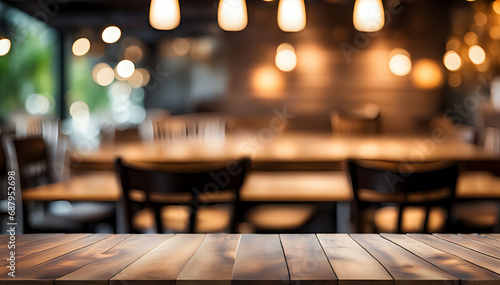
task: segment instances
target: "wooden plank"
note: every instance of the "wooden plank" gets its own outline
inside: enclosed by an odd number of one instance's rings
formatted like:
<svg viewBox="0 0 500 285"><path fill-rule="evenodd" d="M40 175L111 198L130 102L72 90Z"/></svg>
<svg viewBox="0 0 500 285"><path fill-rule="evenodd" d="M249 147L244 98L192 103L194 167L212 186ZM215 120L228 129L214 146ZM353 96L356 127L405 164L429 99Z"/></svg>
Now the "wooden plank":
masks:
<svg viewBox="0 0 500 285"><path fill-rule="evenodd" d="M326 254L333 269L337 276L339 285L350 284L354 284L359 285L366 284L389 285L393 285L393 279L383 266L347 234L318 234L317 236Z"/></svg>
<svg viewBox="0 0 500 285"><path fill-rule="evenodd" d="M454 234L433 234L435 236L442 239L459 245L479 252L492 257L500 259L500 248L499 248L483 243L461 236Z"/></svg>
<svg viewBox="0 0 500 285"><path fill-rule="evenodd" d="M405 285L416 284L436 285L439 284L445 285L454 284L460 285L460 280L446 272L434 266L422 259L405 250L397 245L385 239L378 235L372 234L353 234L350 236L363 247L384 266L394 279L394 285L403 284Z"/></svg>
<svg viewBox="0 0 500 285"><path fill-rule="evenodd" d="M20 252L27 252L26 247L34 243L38 244L42 244L48 240L51 240L56 237L61 238L65 235L63 234L32 234L28 235L16 235L14 241L10 241L8 236L2 236L7 238L2 240L1 242L7 246L0 248L0 256L4 256L8 255L10 251L15 248L8 249L7 245L9 242L9 245L14 245L16 250L16 256L19 257Z"/></svg>
<svg viewBox="0 0 500 285"><path fill-rule="evenodd" d="M279 284L288 283L289 277L286 261L278 234L271 235L267 234L263 235L251 234L242 234L237 252L232 276L233 284Z"/></svg>
<svg viewBox="0 0 500 285"><path fill-rule="evenodd" d="M45 250L63 245L64 244L84 238L89 236L92 234L68 234L57 238L45 239L38 242L34 242L24 245L19 245L15 248L17 249L16 256L18 258L22 258L29 255Z"/></svg>
<svg viewBox="0 0 500 285"><path fill-rule="evenodd" d="M19 267L13 282L12 277L9 281L13 284L24 284L28 281L39 281L50 280L54 285L54 280L80 268L96 260L99 255L107 251L126 239L130 237L130 235L112 235L95 243L63 255L43 263L34 266L30 268Z"/></svg>
<svg viewBox="0 0 500 285"><path fill-rule="evenodd" d="M37 252L26 256L16 261L16 269L27 269L31 267L45 262L58 257L67 253L87 246L109 237L112 235L110 234L96 234L83 238L52 248ZM10 270L5 266L0 266L0 280L2 280L2 276L7 276L7 272Z"/></svg>
<svg viewBox="0 0 500 285"><path fill-rule="evenodd" d="M409 236L428 245L448 253L464 259L472 263L496 273L500 275L500 260L493 258L468 248L458 245L436 237L431 235L421 234L409 234Z"/></svg>
<svg viewBox="0 0 500 285"><path fill-rule="evenodd" d="M149 285L154 284L176 284L176 280L182 270L193 256L203 241L206 235L202 234L177 234L140 258L109 280L109 284L115 284L140 285L145 284Z"/></svg>
<svg viewBox="0 0 500 285"><path fill-rule="evenodd" d="M196 284L231 284L231 278L237 249L240 239L240 235L220 234L208 234L200 246L197 251L178 276L177 280L177 284L189 285Z"/></svg>
<svg viewBox="0 0 500 285"><path fill-rule="evenodd" d="M337 284L337 278L316 236L312 234L282 234L280 237L289 271L290 279L292 284L326 284Z"/></svg>
<svg viewBox="0 0 500 285"><path fill-rule="evenodd" d="M484 236L500 241L500 234L481 234Z"/></svg>
<svg viewBox="0 0 500 285"><path fill-rule="evenodd" d="M108 285L108 280L139 258L160 244L173 237L173 234L142 234L140 235L134 235L96 257L96 261L86 265L56 280L56 285L71 285L88 284L88 280L92 280L92 284L97 284Z"/></svg>
<svg viewBox="0 0 500 285"><path fill-rule="evenodd" d="M486 244L500 248L500 241L483 235L477 234L460 234L460 235L474 240L479 242L486 243Z"/></svg>
<svg viewBox="0 0 500 285"><path fill-rule="evenodd" d="M500 283L500 275L494 273L490 271L477 266L467 261L429 246L419 241L405 235L397 234L382 234L383 237L406 249L415 255L423 259L437 267L461 279L463 285L491 285Z"/></svg>

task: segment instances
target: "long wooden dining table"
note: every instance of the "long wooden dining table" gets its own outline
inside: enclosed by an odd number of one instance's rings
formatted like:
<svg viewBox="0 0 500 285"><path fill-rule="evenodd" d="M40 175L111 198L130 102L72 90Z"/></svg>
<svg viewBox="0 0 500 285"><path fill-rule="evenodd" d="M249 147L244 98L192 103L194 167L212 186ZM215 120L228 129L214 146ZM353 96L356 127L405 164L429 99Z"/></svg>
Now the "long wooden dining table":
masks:
<svg viewBox="0 0 500 285"><path fill-rule="evenodd" d="M7 259L12 255L6 247L0 250L4 266L0 267L0 284L56 284L60 285L93 284L125 284L129 285L170 284L365 284L431 285L500 284L500 234L432 234L271 234L264 235L254 234L123 234L119 235L103 234L36 234L38 235L16 235L15 262L11 264ZM7 244L10 236L0 236L0 242Z"/></svg>

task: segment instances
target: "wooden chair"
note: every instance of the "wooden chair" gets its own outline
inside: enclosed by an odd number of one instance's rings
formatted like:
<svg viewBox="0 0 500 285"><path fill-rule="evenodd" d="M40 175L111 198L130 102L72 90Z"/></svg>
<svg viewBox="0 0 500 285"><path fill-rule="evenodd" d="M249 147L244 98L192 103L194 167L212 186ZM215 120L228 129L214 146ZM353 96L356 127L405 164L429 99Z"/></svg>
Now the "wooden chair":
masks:
<svg viewBox="0 0 500 285"><path fill-rule="evenodd" d="M450 211L454 198L458 173L458 165L454 163L441 163L433 162L417 164L407 164L399 162L373 161L366 160L362 161L349 160L347 164L358 212L357 232L364 232L370 231L379 232L437 232L449 227L449 221Z"/></svg>
<svg viewBox="0 0 500 285"><path fill-rule="evenodd" d="M26 232L72 232L93 231L92 225L102 221L109 221L113 218L115 211L113 205L104 203L86 202L63 202L69 209L60 213L48 210L58 204L49 203L47 207L32 203L24 206L24 219ZM56 182L53 172L52 163L48 156L47 147L43 138L38 136L37 137L11 138L8 141L11 147L9 158L17 172L19 179L16 189L26 189L50 183ZM21 197L20 193L16 193L19 199Z"/></svg>
<svg viewBox="0 0 500 285"><path fill-rule="evenodd" d="M454 231L463 233L468 232L496 232L500 227L500 200L484 199L463 199L457 200L452 209L452 218L454 227ZM460 174L457 187L463 191L494 192L499 191L498 187L500 179L500 160L496 159L480 159L476 160L471 160L460 162Z"/></svg>
<svg viewBox="0 0 500 285"><path fill-rule="evenodd" d="M356 135L377 134L381 132L380 108L373 104L365 104L358 106L353 106L349 108L336 110L330 113L330 120L333 133L345 135Z"/></svg>
<svg viewBox="0 0 500 285"><path fill-rule="evenodd" d="M159 233L167 231L183 231L187 225L188 232L209 232L226 231L229 226L231 232L236 232L236 224L242 215L239 194L249 167L250 159L245 158L227 163L222 166L207 168L207 164L185 164L181 165L169 164L134 166L124 163L120 158L115 161L115 168L121 183L125 205L125 213L127 218L129 230L133 232L143 232L152 228ZM216 206L232 204L233 208L216 208Z"/></svg>

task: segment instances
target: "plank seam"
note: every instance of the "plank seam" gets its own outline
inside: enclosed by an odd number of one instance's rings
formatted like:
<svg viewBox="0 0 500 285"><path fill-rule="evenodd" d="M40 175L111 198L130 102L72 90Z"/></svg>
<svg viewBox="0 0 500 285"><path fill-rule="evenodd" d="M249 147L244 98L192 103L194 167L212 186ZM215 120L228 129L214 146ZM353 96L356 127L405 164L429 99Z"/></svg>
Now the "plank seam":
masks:
<svg viewBox="0 0 500 285"><path fill-rule="evenodd" d="M288 262L284 248L281 238L281 234L278 234L278 239L279 237L280 244L282 251L285 262L287 268L288 278L288 284L291 284L292 280L291 279L290 270L288 264Z"/></svg>
<svg viewBox="0 0 500 285"><path fill-rule="evenodd" d="M375 260L383 267L392 279L392 283L395 284L395 279L385 266L369 251L354 238L350 235L352 234L348 234L348 236L362 248Z"/></svg>
<svg viewBox="0 0 500 285"><path fill-rule="evenodd" d="M432 234L432 236L444 241L454 244L459 246L473 251L489 257L497 259L500 259L500 257L493 256L483 252L477 250L469 247L467 246L462 245L453 241L447 239L443 237L438 236L434 234ZM472 240L471 241L475 242L477 241ZM480 242L476 242L480 244L481 244Z"/></svg>
<svg viewBox="0 0 500 285"><path fill-rule="evenodd" d="M335 271L335 270L332 265L324 247L316 233L314 235L320 246L323 252L324 253L329 265L330 265L331 268L334 275L337 280L337 285L339 282L338 276Z"/></svg>
<svg viewBox="0 0 500 285"><path fill-rule="evenodd" d="M474 239L471 238L463 234L459 234L461 233L457 234L458 235L462 237L467 238L480 243L483 244L491 246L498 248L500 248L500 246L496 246L491 244L489 244L485 242ZM480 235L477 236L482 237L488 239L490 239L488 237ZM491 239L489 240L496 241L498 240L492 239Z"/></svg>
<svg viewBox="0 0 500 285"><path fill-rule="evenodd" d="M413 237L413 236L407 234L408 237L415 239L415 240L433 248L438 250L456 257L474 265L483 269L491 272L495 274L500 275L500 274L496 272L484 267L480 265L467 260L467 259L461 257L451 252L446 251L436 247L423 241ZM474 250L464 247L464 248L472 251ZM488 256L486 255L486 257L490 257Z"/></svg>

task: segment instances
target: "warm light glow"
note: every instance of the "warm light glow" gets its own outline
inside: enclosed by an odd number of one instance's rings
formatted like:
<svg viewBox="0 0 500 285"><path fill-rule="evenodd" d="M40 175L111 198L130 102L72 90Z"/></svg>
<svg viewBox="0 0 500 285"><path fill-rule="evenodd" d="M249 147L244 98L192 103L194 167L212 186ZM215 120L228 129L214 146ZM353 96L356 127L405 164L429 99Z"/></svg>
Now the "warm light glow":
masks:
<svg viewBox="0 0 500 285"><path fill-rule="evenodd" d="M274 68L270 67L262 67L255 70L252 75L251 80L251 85L255 91L256 96L264 98L278 98L281 96L281 92L284 87L285 83L281 73Z"/></svg>
<svg viewBox="0 0 500 285"><path fill-rule="evenodd" d="M220 0L218 10L218 23L220 27L224 30L229 31L240 31L244 29L247 25L248 21L247 16L247 9L245 0Z"/></svg>
<svg viewBox="0 0 500 285"><path fill-rule="evenodd" d="M117 70L118 75L125 79L131 77L135 70L135 65L129 60L123 60L119 62L116 68Z"/></svg>
<svg viewBox="0 0 500 285"><path fill-rule="evenodd" d="M90 49L90 41L86 38L81 38L79 39L78 39L74 42L72 47L72 51L75 56L82 56L86 54Z"/></svg>
<svg viewBox="0 0 500 285"><path fill-rule="evenodd" d="M358 31L365 32L375 32L380 30L384 27L385 19L383 5L381 0L356 0L354 7L353 18L353 22L354 26Z"/></svg>
<svg viewBox="0 0 500 285"><path fill-rule="evenodd" d="M469 48L468 54L470 59L474 64L478 65L484 62L486 58L486 56L485 52L483 48L477 45L474 45Z"/></svg>
<svg viewBox="0 0 500 285"><path fill-rule="evenodd" d="M0 56L4 56L5 55L10 51L11 45L11 41L9 39L5 38L1 39L0 40Z"/></svg>
<svg viewBox="0 0 500 285"><path fill-rule="evenodd" d="M446 47L447 51L454 50L456 51L459 50L460 46L460 40L459 40L456 38L452 38L447 42Z"/></svg>
<svg viewBox="0 0 500 285"><path fill-rule="evenodd" d="M400 49L396 49L391 53L393 54L389 62L389 67L392 73L398 76L405 76L410 72L412 67L411 60L410 60L408 52L405 50Z"/></svg>
<svg viewBox="0 0 500 285"><path fill-rule="evenodd" d="M462 66L462 61L458 53L454 51L447 51L443 57L443 62L446 68L451 71L455 71L459 70Z"/></svg>
<svg viewBox="0 0 500 285"><path fill-rule="evenodd" d="M172 44L172 48L175 54L179 56L183 56L188 54L190 50L191 46L191 45L188 39L184 38L177 38L175 39L174 39Z"/></svg>
<svg viewBox="0 0 500 285"><path fill-rule="evenodd" d="M124 58L132 61L133 62L137 62L141 60L143 56L143 52L140 46L136 45L131 45L125 49L124 56Z"/></svg>
<svg viewBox="0 0 500 285"><path fill-rule="evenodd" d="M495 0L492 5L492 7L495 13L500 14L500 0Z"/></svg>
<svg viewBox="0 0 500 285"><path fill-rule="evenodd" d="M474 45L478 43L478 38L476 33L472 32L469 32L465 34L464 39L465 43L470 46Z"/></svg>
<svg viewBox="0 0 500 285"><path fill-rule="evenodd" d="M297 58L295 52L295 51L292 45L288 43L282 43L277 49L277 51L275 59L275 63L278 69L282 71L287 72L291 71L296 67L297 63Z"/></svg>
<svg viewBox="0 0 500 285"><path fill-rule="evenodd" d="M93 68L92 73L93 80L98 84L102 86L107 86L111 84L114 80L114 72L113 70L108 64L104 63L99 63Z"/></svg>
<svg viewBox="0 0 500 285"><path fill-rule="evenodd" d="M306 12L304 2L304 0L280 0L278 8L278 24L281 30L287 32L298 32L304 29L306 25Z"/></svg>
<svg viewBox="0 0 500 285"><path fill-rule="evenodd" d="M450 74L448 78L448 84L452 87L458 87L462 84L461 83L462 80L460 75L456 73L452 73L454 74Z"/></svg>
<svg viewBox="0 0 500 285"><path fill-rule="evenodd" d="M180 11L179 4L178 0L152 0L151 3L149 16L150 24L153 28L160 30L171 30L175 28L179 25L180 21Z"/></svg>
<svg viewBox="0 0 500 285"><path fill-rule="evenodd" d="M499 40L500 38L500 27L498 26L493 26L491 27L490 27L489 31L489 35L492 39L496 40Z"/></svg>
<svg viewBox="0 0 500 285"><path fill-rule="evenodd" d="M108 26L102 33L102 38L104 42L109 44L117 42L120 39L121 35L121 31L118 27L114 26Z"/></svg>
<svg viewBox="0 0 500 285"><path fill-rule="evenodd" d="M487 15L481 12L479 12L475 14L474 19L475 23L479 26L485 26L487 23L488 19Z"/></svg>
<svg viewBox="0 0 500 285"><path fill-rule="evenodd" d="M443 75L441 70L438 64L434 60L428 59L421 59L416 62L413 71L412 75L412 79L415 85L420 88L426 89L430 89L438 87L443 83Z"/></svg>

